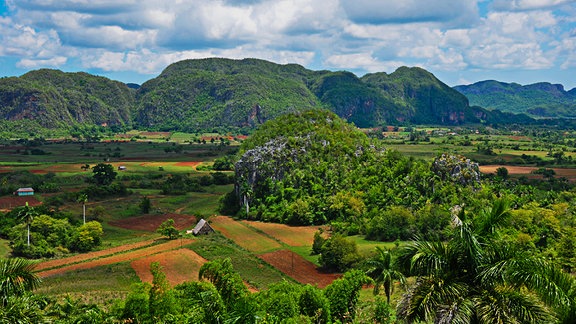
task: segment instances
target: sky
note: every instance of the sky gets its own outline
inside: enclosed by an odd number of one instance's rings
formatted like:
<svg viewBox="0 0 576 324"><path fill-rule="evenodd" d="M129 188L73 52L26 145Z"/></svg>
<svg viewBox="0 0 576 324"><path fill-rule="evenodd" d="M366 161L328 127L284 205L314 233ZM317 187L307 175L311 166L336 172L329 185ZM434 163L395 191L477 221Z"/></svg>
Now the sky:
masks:
<svg viewBox="0 0 576 324"><path fill-rule="evenodd" d="M523 84L546 82L563 84L567 91L576 87L576 0L0 0L0 76L19 76L31 70L49 68L70 72L83 71L128 83L142 83L159 75L169 64L186 59L220 57L236 59L257 58L281 64L296 63L313 70L352 71L358 76L376 72L393 73L399 66L417 66L428 70L450 86L472 83L488 79Z"/></svg>

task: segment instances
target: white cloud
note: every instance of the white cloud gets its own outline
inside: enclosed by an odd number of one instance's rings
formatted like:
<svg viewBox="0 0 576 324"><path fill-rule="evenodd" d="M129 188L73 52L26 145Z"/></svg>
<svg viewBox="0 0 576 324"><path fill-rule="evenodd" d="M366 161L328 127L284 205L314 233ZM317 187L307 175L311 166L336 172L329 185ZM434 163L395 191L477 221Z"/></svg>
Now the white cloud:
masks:
<svg viewBox="0 0 576 324"><path fill-rule="evenodd" d="M38 32L31 27L15 23L10 19L2 19L0 22L0 55L7 56L30 58L38 57L43 58L47 58L57 53L60 48L60 40L56 32L52 30Z"/></svg>
<svg viewBox="0 0 576 324"><path fill-rule="evenodd" d="M21 68L31 69L49 67L59 67L63 65L67 62L67 58L62 56L56 56L58 57L53 57L49 59L23 59L18 62L17 66Z"/></svg>
<svg viewBox="0 0 576 324"><path fill-rule="evenodd" d="M146 75L158 73L169 64L188 58L221 57L239 58L254 57L281 63L320 64L317 68L331 68L373 72L394 70L401 65L416 65L439 71L464 71L472 68L485 70L504 69L545 69L554 65L569 69L575 67L576 0L324 0L176 0L172 1L144 0L6 0L10 10L8 18L0 17L0 55L20 58L20 67L80 63L83 68L111 71L132 71Z"/></svg>
<svg viewBox="0 0 576 324"><path fill-rule="evenodd" d="M538 44L534 43L518 44L500 44L491 44L471 49L466 55L468 61L475 67L490 69L509 69L513 68L526 69L541 69L553 67L553 61L547 57Z"/></svg>
<svg viewBox="0 0 576 324"><path fill-rule="evenodd" d="M379 24L392 23L427 22L436 22L445 25L467 25L474 22L478 17L476 2L475 0L461 0L457 1L449 0L438 0L434 1L424 0L342 0L342 6L351 20L357 23Z"/></svg>
<svg viewBox="0 0 576 324"><path fill-rule="evenodd" d="M380 61L373 57L371 53L357 53L351 54L332 55L325 60L324 64L331 68L351 70L360 70L364 72L370 72L393 71L398 67L404 65L404 62L398 61Z"/></svg>
<svg viewBox="0 0 576 324"><path fill-rule="evenodd" d="M567 5L572 3L576 3L576 0L496 0L493 2L493 6L496 10L513 11L519 11L534 10L549 9L564 5Z"/></svg>

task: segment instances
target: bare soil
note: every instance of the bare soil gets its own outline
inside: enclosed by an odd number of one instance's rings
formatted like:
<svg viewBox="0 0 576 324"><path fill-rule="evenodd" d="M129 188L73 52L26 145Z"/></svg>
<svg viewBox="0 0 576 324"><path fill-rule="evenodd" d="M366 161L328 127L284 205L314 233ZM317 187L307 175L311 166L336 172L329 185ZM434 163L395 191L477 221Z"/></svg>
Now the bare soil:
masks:
<svg viewBox="0 0 576 324"><path fill-rule="evenodd" d="M479 167L480 172L485 173L496 173L496 170L501 167L505 167L508 171L510 175L525 175L531 178L542 178L542 175L533 175L532 172L538 169L538 167L524 166L495 165L484 165ZM576 169L570 168L552 168L556 173L555 177L564 177L571 181L576 181Z"/></svg>
<svg viewBox="0 0 576 324"><path fill-rule="evenodd" d="M42 204L35 196L6 196L4 197L0 197L0 210L11 210L16 207L25 206L26 202L28 202L28 205L33 207L38 206Z"/></svg>
<svg viewBox="0 0 576 324"><path fill-rule="evenodd" d="M303 284L307 284L316 285L320 288L324 288L335 280L339 278L340 275L321 272L314 264L306 260L299 255L289 250L281 250L263 254L257 256L290 277Z"/></svg>
<svg viewBox="0 0 576 324"><path fill-rule="evenodd" d="M108 222L110 225L132 230L138 230L142 231L155 232L162 223L168 219L173 219L175 223L175 227L179 230L182 230L194 227L197 222L197 217L190 215L171 213L170 214L158 215L148 215L121 220Z"/></svg>
<svg viewBox="0 0 576 324"><path fill-rule="evenodd" d="M179 162L175 163L175 166L188 167L192 167L194 169L203 162L196 161L192 161L190 162Z"/></svg>

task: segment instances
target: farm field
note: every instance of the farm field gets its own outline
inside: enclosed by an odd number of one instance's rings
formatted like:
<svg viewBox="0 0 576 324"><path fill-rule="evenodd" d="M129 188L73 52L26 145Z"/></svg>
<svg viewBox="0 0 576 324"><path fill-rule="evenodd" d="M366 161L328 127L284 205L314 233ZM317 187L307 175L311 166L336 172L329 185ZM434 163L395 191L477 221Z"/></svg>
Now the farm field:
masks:
<svg viewBox="0 0 576 324"><path fill-rule="evenodd" d="M128 251L124 253L105 253L105 255L95 259L90 259L89 253L86 257L89 259L81 260L76 263L62 266L62 267L39 271L38 274L41 277L47 277L56 275L71 271L78 270L88 269L100 266L109 265L134 260L164 252L182 248L182 246L193 242L189 239L183 239L181 240L173 240L151 246L147 246ZM43 267L41 263L39 267Z"/></svg>
<svg viewBox="0 0 576 324"><path fill-rule="evenodd" d="M229 217L223 216L217 216L210 219L212 227L217 230L240 246L254 253L262 253L275 250L281 248L282 246L279 242L269 237L257 232L240 222L238 222Z"/></svg>
<svg viewBox="0 0 576 324"><path fill-rule="evenodd" d="M118 173L116 181L126 185L127 195L97 198L89 197L87 204L87 217L102 222L104 230L101 250L42 262L38 266L38 273L46 280L41 290L55 295L78 294L80 289L66 283L76 280L80 281L88 295L98 295L98 290L110 296L123 296L134 282L151 282L150 263L159 262L171 285L198 278L198 271L204 262L230 256L234 267L254 290L264 289L282 279L325 287L339 275L318 272L318 257L310 255L314 234L320 226L290 226L234 219L218 213L219 198L234 188L232 184L207 184L195 191L172 194L163 193L162 181L173 178L197 179L210 176L213 172L206 168L211 166L215 158L231 155L237 150L237 140L228 146L210 144L211 139L218 139L218 134L151 133L136 132L98 143L52 143L38 146L45 154L31 155L31 148L23 145L0 145L0 176L14 171L58 181L60 190L24 198L7 195L0 197L0 209L5 212L28 201L29 205L51 204L57 198L63 202L57 207L79 220L82 216L82 204L76 201L76 193L88 186L86 179L92 176L91 170L81 168L106 161ZM396 138L387 138L387 147L417 158L431 159L444 152L456 153L484 161L479 170L485 174L494 174L499 167L507 168L511 177L525 176L530 179L542 179L541 175L531 174L541 166L535 164L509 165L524 155L537 157L547 163L554 161L548 152L563 150L565 158L576 156L574 149L564 145L550 147L536 142L525 136L488 136L476 135L445 137L431 137L430 142L408 143L405 139L407 132L391 132ZM183 231L193 228L200 218L207 219L218 232L212 237L185 238L168 241L162 240L155 230L168 218L174 219L176 229ZM351 236L362 255L371 255L376 247L395 248L395 242L370 242L359 236ZM557 177L564 177L570 181L576 181L576 170L567 160L565 164L545 164L546 168L554 169ZM477 148L488 140L493 146L493 155L484 154ZM151 210L145 214L141 211L139 205L144 197L151 200ZM0 253L8 254L10 250L7 242L2 242ZM111 281L110 273L118 273L119 281ZM92 282L74 279L81 276L89 277ZM468 145L460 145L466 139L471 140ZM172 150L180 145L183 149L177 152ZM206 140L206 144L197 143L197 139ZM517 150L508 146L518 145Z"/></svg>
<svg viewBox="0 0 576 324"><path fill-rule="evenodd" d="M312 247L313 241L314 233L321 228L327 229L323 226L289 226L281 224L259 222L257 221L249 221L243 220L241 222L259 230L267 235L276 239L287 245L294 247L301 246L305 246Z"/></svg>
<svg viewBox="0 0 576 324"><path fill-rule="evenodd" d="M289 250L280 250L258 255L258 257L269 263L274 267L295 280L300 283L305 284L317 285L318 287L323 288L339 277L339 274L329 273L324 273L319 270L317 266L303 258L298 254Z"/></svg>

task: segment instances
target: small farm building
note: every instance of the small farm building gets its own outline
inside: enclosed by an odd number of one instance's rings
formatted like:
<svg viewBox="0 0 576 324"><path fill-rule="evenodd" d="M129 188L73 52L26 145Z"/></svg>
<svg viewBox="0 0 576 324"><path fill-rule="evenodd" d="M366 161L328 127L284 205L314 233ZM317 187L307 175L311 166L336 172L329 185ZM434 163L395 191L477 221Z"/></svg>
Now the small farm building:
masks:
<svg viewBox="0 0 576 324"><path fill-rule="evenodd" d="M19 188L18 190L14 192L14 195L21 196L30 196L34 195L34 189L32 188Z"/></svg>
<svg viewBox="0 0 576 324"><path fill-rule="evenodd" d="M208 234L209 233L214 232L213 228L208 224L208 222L203 219L201 219L197 224L193 230L194 231L192 231L194 235Z"/></svg>

